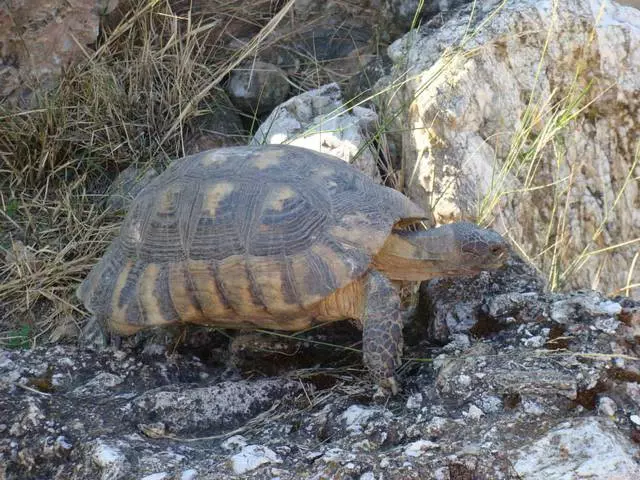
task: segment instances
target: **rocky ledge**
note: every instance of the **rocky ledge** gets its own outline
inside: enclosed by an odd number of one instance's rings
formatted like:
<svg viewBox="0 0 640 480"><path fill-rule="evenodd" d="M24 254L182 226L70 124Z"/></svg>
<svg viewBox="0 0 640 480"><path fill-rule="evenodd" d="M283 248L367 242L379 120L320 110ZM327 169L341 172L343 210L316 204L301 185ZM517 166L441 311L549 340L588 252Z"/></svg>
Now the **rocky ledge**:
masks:
<svg viewBox="0 0 640 480"><path fill-rule="evenodd" d="M0 479L217 479L221 478L296 479L519 479L640 478L640 364L639 360L640 304L624 298L606 298L592 290L560 294L547 293L539 276L515 257L501 271L455 280L434 280L422 284L419 309L407 314L405 362L399 373L404 388L397 397L374 401L357 351L360 334L347 323L338 323L295 337L268 337L247 347L229 346L228 333L196 329L131 339L99 351L68 345L42 346L28 350L0 350Z"/></svg>

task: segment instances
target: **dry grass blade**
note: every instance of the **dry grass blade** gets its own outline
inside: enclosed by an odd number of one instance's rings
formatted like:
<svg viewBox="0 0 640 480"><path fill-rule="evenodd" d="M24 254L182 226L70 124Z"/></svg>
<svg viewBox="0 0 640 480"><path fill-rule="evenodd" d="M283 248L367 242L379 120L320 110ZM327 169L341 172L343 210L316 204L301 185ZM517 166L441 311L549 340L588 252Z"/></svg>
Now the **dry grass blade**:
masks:
<svg viewBox="0 0 640 480"><path fill-rule="evenodd" d="M185 119L196 107L201 100L214 88L237 66L244 60L250 56L256 49L273 31L286 15L295 3L295 0L290 0L281 9L258 34L254 37L224 65L219 70L208 85L195 95L180 112L177 118L172 125L163 138L161 144L162 144L181 127Z"/></svg>
<svg viewBox="0 0 640 480"><path fill-rule="evenodd" d="M199 99L218 109L219 82L238 61L250 54L284 17L294 2L288 2L277 14L266 1L267 10L245 15L248 2L232 3L219 2L220 11L193 23L188 7L179 16L173 9L185 6L164 1L134 0L131 11L101 39L96 50L87 56L87 61L69 70L55 91L37 93L32 109L24 110L3 104L0 111L0 344L21 344L24 336L32 343L43 331L57 336L63 323L73 330L84 314L74 295L75 288L100 256L117 230L122 214L104 212L107 189L119 171L130 165L163 167L168 161L185 154L185 135L193 131L200 116L210 114L200 106ZM250 46L230 57L225 48L216 48L233 19L250 18L257 29L266 24Z"/></svg>

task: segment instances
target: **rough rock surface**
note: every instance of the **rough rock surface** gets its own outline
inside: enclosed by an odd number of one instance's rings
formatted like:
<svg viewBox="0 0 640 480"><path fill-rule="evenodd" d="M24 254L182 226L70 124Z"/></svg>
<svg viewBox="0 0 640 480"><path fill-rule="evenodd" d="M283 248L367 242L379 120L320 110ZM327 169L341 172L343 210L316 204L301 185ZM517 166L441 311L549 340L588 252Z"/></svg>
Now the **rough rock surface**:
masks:
<svg viewBox="0 0 640 480"><path fill-rule="evenodd" d="M109 13L117 6L119 0L76 0L72 1L52 0L10 0L0 3L0 99L10 97L15 100L28 93L31 87L51 87L57 77L68 64L83 58L83 49L97 39L100 16Z"/></svg>
<svg viewBox="0 0 640 480"><path fill-rule="evenodd" d="M369 134L375 127L377 116L372 110L362 107L346 108L342 100L342 93L339 86L334 83L299 95L288 100L279 106L265 119L256 132L251 142L252 145L267 144L290 144L333 155L355 166L375 180L380 181L377 158L371 147Z"/></svg>
<svg viewBox="0 0 640 480"><path fill-rule="evenodd" d="M390 101L408 108L408 117L401 116L404 192L423 205L432 205L440 222L477 215L478 200L495 190L510 191L528 189L526 193L502 196L493 212L497 216L496 229L508 232L529 255L536 255L558 242L560 252L556 256L564 270L585 248L596 250L637 239L640 228L640 191L637 180L640 170L637 160L640 135L640 113L637 107L640 90L640 10L609 1L571 0L562 2L531 0L507 1L493 17L489 16L500 2L477 2L471 21L472 6L463 7L445 18L444 23L427 24L390 45L389 54L403 82L388 90ZM563 285L569 288L594 288L612 292L626 285L632 260L638 248L637 242L615 248L605 256L592 255ZM540 163L510 167L503 176L501 170L512 158L507 156L512 142L522 141L521 156L538 147ZM576 116L558 124L554 142L539 146L534 141L549 133L554 105L563 105ZM545 122L527 123L527 106L533 97L533 110L546 110L540 116ZM585 94L573 111L566 102ZM640 268L631 274L631 284L640 282ZM379 82L379 88L389 87L397 76ZM551 222L555 236L546 234ZM526 130L524 137L513 136Z"/></svg>
<svg viewBox="0 0 640 480"><path fill-rule="evenodd" d="M557 294L546 293L539 278L515 257L503 269L480 277L430 281L423 286L423 294L433 298L420 308L406 328L405 364L399 372L403 388L399 395L382 402L374 401L357 352L344 354L340 347L357 345L361 334L345 322L327 326L294 339L278 337L278 342L290 342L296 349L283 355L257 352L244 371L226 366L227 339L219 334L199 327L175 336L185 341L150 342L148 338L126 338L120 346L97 352L64 345L26 350L0 351L0 474L7 479L162 479L275 478L431 479L610 478L634 480L640 477L640 344L640 303L624 298L606 298L592 291ZM456 295L463 292L467 322L449 322L453 330L440 336L441 347L429 340L430 323L437 322L441 311L456 311Z"/></svg>
<svg viewBox="0 0 640 480"><path fill-rule="evenodd" d="M252 115L259 115L270 111L288 97L290 86L285 72L275 65L260 61L245 63L232 71L227 86L227 91L232 102L241 110Z"/></svg>
<svg viewBox="0 0 640 480"><path fill-rule="evenodd" d="M239 111L235 108L226 94L222 91L214 91L198 104L198 113L190 122L187 135L184 144L185 153L188 155L215 148L244 144L247 136L243 126Z"/></svg>

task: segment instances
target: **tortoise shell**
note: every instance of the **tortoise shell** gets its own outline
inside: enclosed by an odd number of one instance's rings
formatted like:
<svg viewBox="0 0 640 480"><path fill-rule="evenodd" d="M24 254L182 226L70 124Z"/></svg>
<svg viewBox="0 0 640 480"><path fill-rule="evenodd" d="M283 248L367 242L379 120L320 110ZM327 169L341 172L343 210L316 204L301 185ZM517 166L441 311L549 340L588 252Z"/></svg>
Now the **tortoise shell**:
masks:
<svg viewBox="0 0 640 480"><path fill-rule="evenodd" d="M137 330L141 327L183 322L230 326L249 318L257 326L271 325L267 320L275 318L284 323L301 315L327 296L364 275L394 226L401 222L425 218L425 213L399 192L376 184L361 172L340 159L299 147L280 145L250 147L231 147L203 152L175 161L135 198L117 237L78 289L78 296L90 311L121 333Z"/></svg>

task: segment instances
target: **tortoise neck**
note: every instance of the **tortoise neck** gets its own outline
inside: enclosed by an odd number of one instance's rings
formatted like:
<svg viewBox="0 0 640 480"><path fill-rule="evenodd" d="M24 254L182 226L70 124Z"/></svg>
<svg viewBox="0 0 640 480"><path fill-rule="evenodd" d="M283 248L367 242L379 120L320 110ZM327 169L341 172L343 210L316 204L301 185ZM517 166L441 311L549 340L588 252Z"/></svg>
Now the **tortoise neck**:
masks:
<svg viewBox="0 0 640 480"><path fill-rule="evenodd" d="M384 273L392 280L421 281L444 275L442 258L436 254L444 238L437 239L428 231L404 232L391 233L382 248L374 258L372 264L374 268ZM419 240L423 245L426 241L430 244L430 248L426 250L415 241ZM426 251L431 252L433 258L425 258Z"/></svg>

